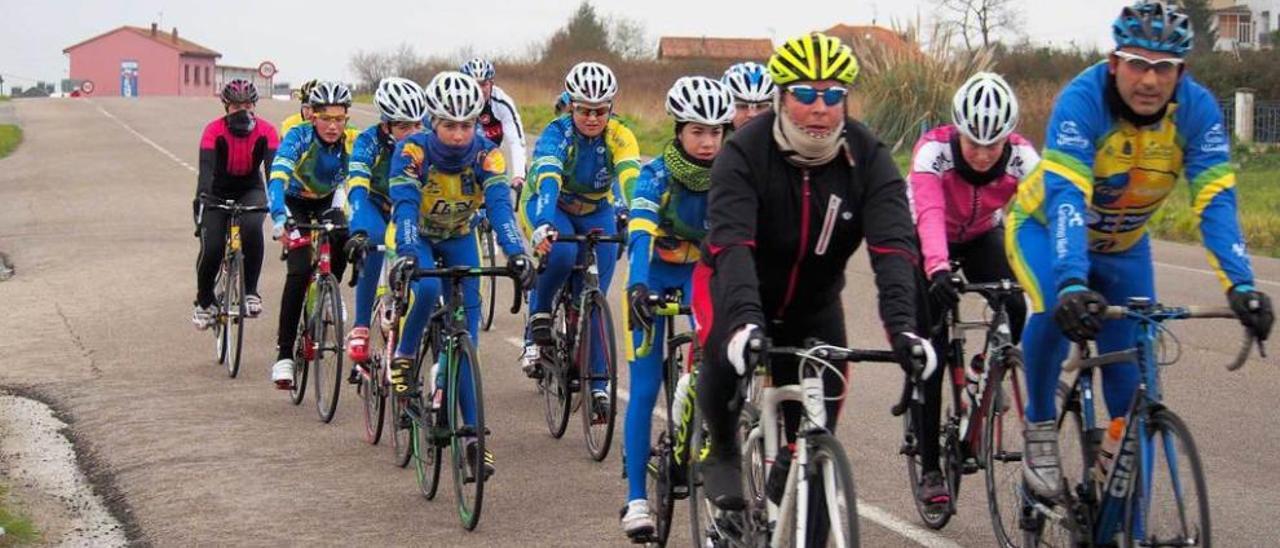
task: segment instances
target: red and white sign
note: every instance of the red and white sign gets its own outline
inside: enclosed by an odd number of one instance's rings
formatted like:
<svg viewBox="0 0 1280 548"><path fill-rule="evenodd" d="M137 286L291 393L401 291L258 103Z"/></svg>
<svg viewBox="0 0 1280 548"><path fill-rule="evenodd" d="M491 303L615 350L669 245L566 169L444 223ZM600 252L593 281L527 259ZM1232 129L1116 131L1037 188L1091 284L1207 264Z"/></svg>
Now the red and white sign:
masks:
<svg viewBox="0 0 1280 548"><path fill-rule="evenodd" d="M277 71L276 65L269 61L263 61L258 68L258 74L265 79L271 79Z"/></svg>
<svg viewBox="0 0 1280 548"><path fill-rule="evenodd" d="M80 91L85 94L92 94L95 88L94 83L90 80L86 80L81 83L80 87Z"/></svg>

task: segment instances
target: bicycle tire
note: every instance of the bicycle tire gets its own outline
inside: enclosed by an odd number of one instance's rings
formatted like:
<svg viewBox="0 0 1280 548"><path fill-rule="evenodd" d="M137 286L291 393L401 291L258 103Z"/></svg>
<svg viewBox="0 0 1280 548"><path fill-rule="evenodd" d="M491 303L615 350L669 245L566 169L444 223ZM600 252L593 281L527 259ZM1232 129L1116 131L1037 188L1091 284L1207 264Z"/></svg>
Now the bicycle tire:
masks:
<svg viewBox="0 0 1280 548"><path fill-rule="evenodd" d="M549 350L552 363L544 365L542 378L538 381L544 400L544 416L551 436L556 439L561 438L566 431L572 408L573 398L569 385L567 357L572 349L573 340L568 317L570 305L563 290L557 295L553 318L553 328L555 332L556 346Z"/></svg>
<svg viewBox="0 0 1280 548"><path fill-rule="evenodd" d="M362 420L364 428L363 439L371 445L377 445L380 441L385 422L387 399L382 383L386 342L380 327L375 326L370 329L378 331L369 335L369 362L363 366L363 373L357 386L357 395L361 398ZM377 299L372 314L374 321L381 323L383 300Z"/></svg>
<svg viewBox="0 0 1280 548"><path fill-rule="evenodd" d="M984 480L993 530L998 545L1007 548L1017 548L1020 533L1022 469L1021 431L1025 422L1023 398L1017 374L1024 366L1019 348L1007 348L1001 361L993 360L988 373L985 401L980 403L985 412L983 420L981 463L984 469Z"/></svg>
<svg viewBox="0 0 1280 548"><path fill-rule="evenodd" d="M940 530L948 523L951 516L949 509L932 509L920 501L919 495L923 468L919 447L919 437L914 418L915 412L909 410L903 417L904 444L902 454L906 457L907 467L907 474L912 501L918 515L923 523L932 530ZM950 417L951 404L949 400L940 415L945 419L940 428L940 436L945 435ZM939 440L940 457L946 458L947 449L945 440ZM944 465L938 468L948 483L952 481L948 474L948 467ZM949 370L938 371L938 374L949 374ZM944 390L951 388L944 385ZM913 408L920 405L912 404Z"/></svg>
<svg viewBox="0 0 1280 548"><path fill-rule="evenodd" d="M669 538L674 507L674 500L672 488L673 476L673 456L669 431L662 431L649 453L645 470L646 476L646 489L651 513L654 519L654 531L648 541L659 546L666 546Z"/></svg>
<svg viewBox="0 0 1280 548"><path fill-rule="evenodd" d="M1212 546L1209 500L1201 460L1189 429L1181 418L1167 408L1158 408L1148 416L1141 434L1147 447L1154 453L1150 458L1135 458L1137 472L1126 515L1124 546ZM1154 516L1165 517L1171 509L1173 515L1168 519L1153 520ZM1163 529L1174 529L1174 535L1163 534ZM1152 469L1142 469L1148 461ZM1191 495L1194 501L1187 501L1187 495ZM1187 511L1194 511L1194 515L1187 515Z"/></svg>
<svg viewBox="0 0 1280 548"><path fill-rule="evenodd" d="M575 366L579 372L584 435L589 455L597 462L603 461L609 453L614 432L617 412L617 382L616 339L610 310L605 296L599 291L584 293L582 311L579 317L577 344L575 355ZM608 405L603 417L597 418L595 413L592 383L603 380L608 397ZM592 333L599 333L599 340L602 344L605 370L602 376L591 372L591 358L596 340Z"/></svg>
<svg viewBox="0 0 1280 548"><path fill-rule="evenodd" d="M850 548L857 548L860 544L856 489L854 482L853 469L843 448L834 435L824 432L806 435L810 454L810 466L829 465L822 467L822 483L813 485L825 488L829 523L829 535L841 535L844 540L843 545ZM841 525L836 525L836 518L843 518Z"/></svg>
<svg viewBox="0 0 1280 548"><path fill-rule="evenodd" d="M701 486L701 459L703 455L707 433L701 422L701 411L695 406L693 413L694 427L691 432L689 444L690 457L686 466L690 489L688 500L692 547L716 546L721 541L714 518L714 506L706 499Z"/></svg>
<svg viewBox="0 0 1280 548"><path fill-rule="evenodd" d="M342 304L337 280L329 275L325 275L319 280L320 298L316 301L319 307L317 317L319 321L313 328L316 334L315 373L315 383L314 396L319 419L325 423L332 422L337 406L344 373L343 369L345 353L342 342L344 334L344 324L342 316Z"/></svg>
<svg viewBox="0 0 1280 548"><path fill-rule="evenodd" d="M445 425L441 411L437 411L433 404L436 389L436 381L431 375L432 365L441 359L438 353L440 349L435 348L433 333L428 332L424 337L418 353L414 383L419 389L419 395L415 398L405 398L416 406L417 412L411 426L412 440L412 452L415 475L420 493L428 500L433 500L438 491L442 462L443 445L448 439L447 433L443 432ZM447 395L441 394L442 406L446 404Z"/></svg>
<svg viewBox="0 0 1280 548"><path fill-rule="evenodd" d="M481 300L481 322L483 331L490 331L494 321L496 306L496 279L488 276L483 276L479 279ZM498 267L494 231L490 228L481 231L480 242L482 257L482 266Z"/></svg>
<svg viewBox="0 0 1280 548"><path fill-rule="evenodd" d="M299 321L295 338L293 355L295 364L293 375L293 380L290 390L291 401L295 406L300 405L305 396L309 374L309 360L306 359L307 347L312 345L312 324L319 320L313 318L315 311L307 311L305 305Z"/></svg>
<svg viewBox="0 0 1280 548"><path fill-rule="evenodd" d="M226 363L228 344L228 335L226 325L229 310L226 304L227 282L228 275L226 260L221 265L214 282L215 299L214 303L216 316L213 327L215 358L217 363L221 365Z"/></svg>
<svg viewBox="0 0 1280 548"><path fill-rule="evenodd" d="M450 437L451 459L458 513L463 527L469 531L474 530L479 522L483 506L485 479L483 462L485 457L486 437L481 369L473 344L467 334L454 335L453 343L455 347L448 373L449 397L446 397L450 428L454 432ZM462 363L468 363L472 377L471 396L475 408L474 423L460 429L464 419L463 408ZM471 437L480 462L471 478L467 481L469 463L467 462L465 447L467 437Z"/></svg>
<svg viewBox="0 0 1280 548"><path fill-rule="evenodd" d="M419 432L416 428L418 417L410 416L409 411L414 401L413 399L395 395L390 393L391 388L389 384L385 386L389 394L392 422L394 462L398 467L405 468L415 457L415 445L418 439ZM422 368L427 356L431 356L434 362L434 353L429 333L422 337L415 355L416 374L414 382L425 390L430 388L422 385L421 380L424 374ZM391 329L398 329L401 322L397 322ZM430 412L431 408L427 406L424 411ZM420 404L418 409L424 409ZM397 341L401 340L396 336Z"/></svg>
<svg viewBox="0 0 1280 548"><path fill-rule="evenodd" d="M226 303L227 312L225 329L227 333L226 356L227 373L230 378L236 378L240 369L242 353L244 326L247 316L247 309L245 301L245 280L243 270L243 259L239 252L235 252L231 258L230 266L231 279L228 283L231 297Z"/></svg>
<svg viewBox="0 0 1280 548"><path fill-rule="evenodd" d="M1080 481L1087 481L1089 471L1095 458L1093 454L1082 413L1082 403L1080 395L1069 383L1060 380L1056 393L1055 402L1060 414L1057 419L1059 436L1059 451L1064 482L1065 486L1075 486ZM1023 546L1029 547L1046 546L1070 546L1087 545L1089 540L1081 537L1079 531L1092 531L1090 524L1083 525L1048 519L1042 514L1027 506L1024 500L1023 517ZM1092 516L1092 506L1085 511ZM1068 515L1073 512L1061 512ZM1023 494L1024 499L1029 495Z"/></svg>

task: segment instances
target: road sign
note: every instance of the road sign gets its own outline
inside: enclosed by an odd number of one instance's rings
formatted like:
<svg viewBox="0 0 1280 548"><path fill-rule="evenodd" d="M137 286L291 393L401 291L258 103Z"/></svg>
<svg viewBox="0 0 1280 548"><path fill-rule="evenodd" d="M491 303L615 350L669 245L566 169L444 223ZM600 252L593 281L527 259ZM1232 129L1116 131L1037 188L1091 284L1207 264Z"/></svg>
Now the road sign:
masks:
<svg viewBox="0 0 1280 548"><path fill-rule="evenodd" d="M259 75L266 79L272 78L277 71L276 65L269 61L264 61L259 65L258 70Z"/></svg>
<svg viewBox="0 0 1280 548"><path fill-rule="evenodd" d="M95 88L94 83L90 80L84 80L80 85L80 89L82 93L87 94L92 94Z"/></svg>

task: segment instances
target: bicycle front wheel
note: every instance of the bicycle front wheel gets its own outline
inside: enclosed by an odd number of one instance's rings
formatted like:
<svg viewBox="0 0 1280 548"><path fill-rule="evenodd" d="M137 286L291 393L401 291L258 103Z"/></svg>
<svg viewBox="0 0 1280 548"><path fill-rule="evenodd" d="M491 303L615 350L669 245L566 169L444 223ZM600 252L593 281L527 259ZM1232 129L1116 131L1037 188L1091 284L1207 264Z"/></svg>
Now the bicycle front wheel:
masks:
<svg viewBox="0 0 1280 548"><path fill-rule="evenodd" d="M827 544L842 547L858 547L860 542L856 495L852 467L842 447L836 438L828 433L818 433L807 436L810 455L810 470L818 472L817 481L811 484L810 489L821 489L825 496L826 510L829 527ZM822 512L823 508L810 508L809 513Z"/></svg>
<svg viewBox="0 0 1280 548"><path fill-rule="evenodd" d="M404 399L417 409L412 424L412 450L415 473L420 491L426 499L433 500L437 493L442 464L441 458L444 444L448 443L449 437L445 420L444 411L437 409L433 403L436 396L440 396L441 406L445 405L445 395L437 392L436 380L431 377L432 364L447 357L443 352L435 348L431 343L433 337L429 332L423 339L423 350L419 352L413 385L419 387L419 397Z"/></svg>
<svg viewBox="0 0 1280 548"><path fill-rule="evenodd" d="M949 521L951 514L948 507L936 508L922 502L918 494L922 486L922 477L924 473L924 464L921 454L920 446L922 442L919 426L916 422L917 409L924 405L912 403L910 411L903 414L903 422L904 441L900 452L906 457L909 486L911 494L917 513L925 525L934 530L942 529ZM950 404L942 410L943 422L940 435L944 435L951 419ZM953 478L947 477L951 471L948 466L940 466L939 470L944 476L944 480L950 485ZM945 439L940 439L938 443L940 452L945 454L947 450ZM937 373L949 375L949 369ZM950 386L944 386L944 390L949 390Z"/></svg>
<svg viewBox="0 0 1280 548"><path fill-rule="evenodd" d="M588 452L595 461L603 461L609 452L616 422L617 379L616 344L614 329L609 307L602 292L592 292L584 297L579 323L575 361L582 380L582 416ZM602 362L602 371L593 371L593 366L597 359ZM602 391L607 397L598 403L595 395Z"/></svg>
<svg viewBox="0 0 1280 548"><path fill-rule="evenodd" d="M1004 359L999 362L993 361L989 370L986 394L979 410L984 413L980 462L984 468L984 472L989 511L997 544L1007 548L1016 547L1021 535L1019 523L1022 507L1022 430L1025 423L1023 395L1018 376L1023 366L1021 352L1014 347L1005 351Z"/></svg>
<svg viewBox="0 0 1280 548"><path fill-rule="evenodd" d="M447 410L450 428L454 431L451 437L451 459L459 516L465 530L474 530L480 518L487 472L486 433L480 365L471 339L464 333L453 337L453 352L449 355ZM469 400L474 408L474 422L466 425L464 405ZM463 381L464 366L470 369L471 386L467 387Z"/></svg>
<svg viewBox="0 0 1280 548"><path fill-rule="evenodd" d="M319 308L315 317L319 320L313 327L315 347L315 400L320 421L327 423L331 421L336 411L343 374L344 351L342 342L344 331L341 297L336 279L328 276L319 280L320 298L316 304Z"/></svg>
<svg viewBox="0 0 1280 548"><path fill-rule="evenodd" d="M567 429L573 398L570 388L567 370L571 365L567 363L565 349L572 346L572 332L576 327L570 323L569 314L571 307L562 290L555 299L556 304L553 317L553 327L556 344L545 351L544 357L549 354L551 363L544 363L542 378L538 379L539 390L544 396L544 416L551 436L557 439L561 438Z"/></svg>
<svg viewBox="0 0 1280 548"><path fill-rule="evenodd" d="M1199 455L1189 429L1179 417L1168 409L1158 409L1151 414L1139 432L1141 447L1136 483L1131 493L1126 525L1125 546L1211 546L1210 512L1205 480Z"/></svg>
<svg viewBox="0 0 1280 548"><path fill-rule="evenodd" d="M230 274L222 312L225 316L223 327L226 333L226 363L229 377L235 378L240 370L244 326L247 315L247 310L245 302L245 282L243 272L243 259L237 251L231 259L228 270Z"/></svg>
<svg viewBox="0 0 1280 548"><path fill-rule="evenodd" d="M226 364L229 345L228 337L227 320L229 316L229 310L227 304L227 297L230 278L225 260L221 266L214 283L215 298L214 303L216 314L213 331L215 346L215 357L218 364Z"/></svg>
<svg viewBox="0 0 1280 548"><path fill-rule="evenodd" d="M480 294L482 299L481 308L482 317L481 324L484 331L491 330L494 320L496 304L496 279L488 276L482 276L479 281L480 287ZM495 237L492 229L480 231L480 242L482 257L482 266L491 267L498 267L497 260Z"/></svg>
<svg viewBox="0 0 1280 548"><path fill-rule="evenodd" d="M319 321L314 310L304 307L301 319L299 320L295 339L293 355L295 364L290 392L291 402L295 405L300 405L306 393L310 364L314 356L315 346L313 342L313 325Z"/></svg>

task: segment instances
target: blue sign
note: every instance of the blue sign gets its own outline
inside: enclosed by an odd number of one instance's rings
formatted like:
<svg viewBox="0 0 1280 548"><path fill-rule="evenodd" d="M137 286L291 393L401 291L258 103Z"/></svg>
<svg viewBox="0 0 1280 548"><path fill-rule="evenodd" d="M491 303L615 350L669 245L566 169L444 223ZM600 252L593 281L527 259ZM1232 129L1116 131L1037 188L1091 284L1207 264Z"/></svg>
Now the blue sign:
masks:
<svg viewBox="0 0 1280 548"><path fill-rule="evenodd" d="M121 79L120 88L121 96L126 97L138 97L138 61L125 60L121 62Z"/></svg>

